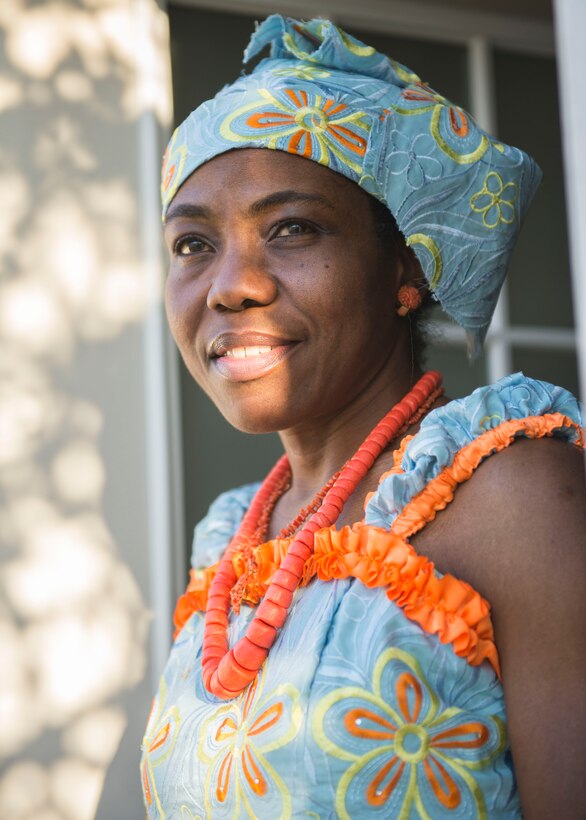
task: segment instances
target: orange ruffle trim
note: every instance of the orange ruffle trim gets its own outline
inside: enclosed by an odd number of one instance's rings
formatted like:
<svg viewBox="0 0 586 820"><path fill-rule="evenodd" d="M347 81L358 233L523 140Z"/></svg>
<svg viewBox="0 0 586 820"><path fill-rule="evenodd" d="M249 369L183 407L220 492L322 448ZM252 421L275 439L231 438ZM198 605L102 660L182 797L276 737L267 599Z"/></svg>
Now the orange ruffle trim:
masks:
<svg viewBox="0 0 586 820"><path fill-rule="evenodd" d="M457 453L451 465L447 467L407 504L389 530L360 523L337 530L333 527L316 531L313 553L306 564L301 584L305 587L314 576L325 581L355 577L369 587L386 587L387 597L401 608L406 616L420 625L426 632L437 635L442 643L451 643L455 653L475 667L486 659L500 676L499 663L488 602L467 583L450 575L436 576L433 562L417 553L407 539L419 530L453 499L455 488L470 477L484 458L507 447L520 435L532 438L551 436L557 429L573 429L576 433L575 445L584 448L584 435L578 425L566 416L558 413L507 421L484 433ZM292 538L270 540L256 548L254 556L258 569L246 588L243 601L255 606L261 599L287 551ZM203 570L192 570L186 593L179 598L174 621L178 632L195 611L205 611L209 587L219 565L215 564ZM245 564L240 554L232 560L238 578L245 572ZM401 472L398 456L391 470L381 477L381 481L391 473Z"/></svg>
<svg viewBox="0 0 586 820"><path fill-rule="evenodd" d="M392 532L404 538L409 538L434 519L437 512L443 509L453 500L456 487L470 478L482 461L491 454L504 450L517 438L522 436L531 439L550 437L561 429L574 430L576 434L574 445L581 448L585 447L584 430L570 418L560 413L542 415L504 421L498 426L483 433L456 454L451 465L446 468L406 505L391 527Z"/></svg>

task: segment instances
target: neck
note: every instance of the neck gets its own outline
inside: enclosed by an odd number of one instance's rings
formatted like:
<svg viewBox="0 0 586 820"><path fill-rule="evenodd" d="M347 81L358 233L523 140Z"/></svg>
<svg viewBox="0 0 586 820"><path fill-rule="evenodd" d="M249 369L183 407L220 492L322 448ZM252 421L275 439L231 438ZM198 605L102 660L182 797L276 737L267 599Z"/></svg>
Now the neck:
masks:
<svg viewBox="0 0 586 820"><path fill-rule="evenodd" d="M281 439L291 466L292 476L291 488L287 495L287 507L306 503L352 455L381 418L408 393L421 374L418 370L413 375L395 371L392 375L388 372L381 374L354 398L334 413L324 415L280 433Z"/></svg>

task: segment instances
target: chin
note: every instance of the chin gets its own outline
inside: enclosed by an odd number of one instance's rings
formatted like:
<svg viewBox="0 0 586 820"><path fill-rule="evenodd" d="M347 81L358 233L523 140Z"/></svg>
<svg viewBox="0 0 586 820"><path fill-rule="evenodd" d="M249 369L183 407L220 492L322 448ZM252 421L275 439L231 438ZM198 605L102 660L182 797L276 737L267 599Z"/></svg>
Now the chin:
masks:
<svg viewBox="0 0 586 820"><path fill-rule="evenodd" d="M247 434L261 434L272 433L289 428L296 422L290 408L296 405L289 398L277 403L272 396L268 401L258 396L241 397L233 397L228 401L224 395L220 400L211 395L209 396L225 419L236 429Z"/></svg>

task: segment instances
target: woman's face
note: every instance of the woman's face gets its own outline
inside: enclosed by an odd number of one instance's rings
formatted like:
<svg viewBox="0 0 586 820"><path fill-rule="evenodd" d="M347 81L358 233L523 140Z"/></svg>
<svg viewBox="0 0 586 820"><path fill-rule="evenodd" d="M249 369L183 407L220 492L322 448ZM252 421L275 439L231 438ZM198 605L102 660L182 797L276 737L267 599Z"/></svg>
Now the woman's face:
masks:
<svg viewBox="0 0 586 820"><path fill-rule="evenodd" d="M283 430L338 414L383 375L405 323L395 316L395 299L401 267L377 237L367 195L355 184L316 163L275 150L239 149L215 158L193 173L178 191L166 216L165 237L171 258L166 290L166 308L171 329L189 372L235 427L251 433Z"/></svg>

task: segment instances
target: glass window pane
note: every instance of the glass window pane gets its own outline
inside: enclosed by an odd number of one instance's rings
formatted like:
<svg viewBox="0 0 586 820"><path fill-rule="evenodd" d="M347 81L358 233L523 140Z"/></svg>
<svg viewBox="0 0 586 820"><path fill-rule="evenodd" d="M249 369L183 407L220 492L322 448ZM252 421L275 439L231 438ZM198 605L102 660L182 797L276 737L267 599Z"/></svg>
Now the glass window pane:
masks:
<svg viewBox="0 0 586 820"><path fill-rule="evenodd" d="M481 355L473 364L469 363L466 352L463 346L434 344L431 338L426 349L425 369L432 369L440 371L443 375L446 394L449 398L455 398L467 395L474 389L486 383L486 369L485 354Z"/></svg>
<svg viewBox="0 0 586 820"><path fill-rule="evenodd" d="M576 354L572 351L544 350L515 347L513 351L514 370L521 370L528 376L549 382L566 388L576 395L578 394L578 378Z"/></svg>
<svg viewBox="0 0 586 820"><path fill-rule="evenodd" d="M242 58L243 52L255 27L255 17L186 7L170 4L168 9L170 28L174 110L175 123L179 124L202 102L214 96L223 85L234 81L243 69Z"/></svg>
<svg viewBox="0 0 586 820"><path fill-rule="evenodd" d="M543 182L530 209L513 257L509 278L510 318L512 324L559 326L572 326L573 322L567 241L562 159L559 126L557 83L555 61L551 58L515 54L497 50L494 55L498 132L500 138L529 152L538 162L544 173Z"/></svg>

